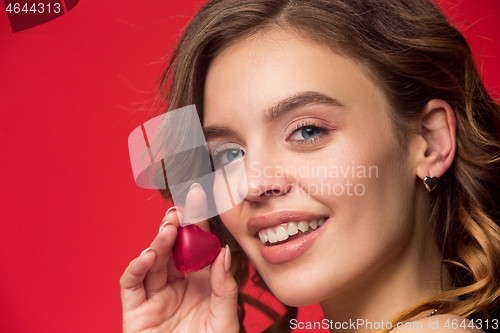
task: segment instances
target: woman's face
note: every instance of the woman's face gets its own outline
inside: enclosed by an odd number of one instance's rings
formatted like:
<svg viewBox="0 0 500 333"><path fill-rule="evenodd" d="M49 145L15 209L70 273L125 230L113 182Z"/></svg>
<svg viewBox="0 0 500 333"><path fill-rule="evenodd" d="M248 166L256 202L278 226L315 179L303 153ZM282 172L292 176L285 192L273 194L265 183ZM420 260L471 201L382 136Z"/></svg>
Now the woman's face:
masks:
<svg viewBox="0 0 500 333"><path fill-rule="evenodd" d="M310 304L374 283L391 267L401 261L412 236L414 209L415 170L409 155L398 144L383 93L355 61L335 53L330 49L280 29L275 29L239 42L224 50L211 64L206 80L204 99L204 129L210 134L206 141L232 142L231 149L213 157L219 163L244 163L246 175L228 172L229 182L238 182L239 195L244 195L243 201L221 215L222 221L247 254L275 296L286 304L298 306ZM223 190L225 182L216 180L214 191ZM315 229L317 222L324 223Z"/></svg>

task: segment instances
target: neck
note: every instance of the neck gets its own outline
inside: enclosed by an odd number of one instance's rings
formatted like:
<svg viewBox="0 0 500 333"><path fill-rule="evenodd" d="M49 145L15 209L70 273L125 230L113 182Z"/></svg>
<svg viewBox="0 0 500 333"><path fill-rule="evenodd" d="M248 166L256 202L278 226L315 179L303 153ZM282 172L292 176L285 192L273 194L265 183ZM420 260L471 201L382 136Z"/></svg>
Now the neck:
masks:
<svg viewBox="0 0 500 333"><path fill-rule="evenodd" d="M335 296L320 303L326 318L330 323L330 328L332 332L337 329L343 324L342 332L347 333L356 331L357 333L370 332L375 332L386 327L387 323L401 312L429 297L442 293L441 278L441 257L440 250L435 242L427 219L422 216L416 216L415 223L415 229L411 237L404 247L396 250L373 270ZM443 270L443 288L449 288L451 279Z"/></svg>

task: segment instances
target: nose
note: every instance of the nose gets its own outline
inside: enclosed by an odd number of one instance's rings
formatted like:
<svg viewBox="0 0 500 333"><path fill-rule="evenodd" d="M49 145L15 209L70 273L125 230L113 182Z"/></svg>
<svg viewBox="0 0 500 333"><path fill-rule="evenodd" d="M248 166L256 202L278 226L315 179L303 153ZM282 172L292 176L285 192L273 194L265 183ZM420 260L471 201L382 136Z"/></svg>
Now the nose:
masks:
<svg viewBox="0 0 500 333"><path fill-rule="evenodd" d="M293 180L289 177L285 171L287 169L283 166L275 163L271 164L265 162L261 161L254 161L247 165L247 170L245 182L240 183L239 190L240 197L247 201L263 201L272 196L279 196L284 195L290 192L293 186Z"/></svg>

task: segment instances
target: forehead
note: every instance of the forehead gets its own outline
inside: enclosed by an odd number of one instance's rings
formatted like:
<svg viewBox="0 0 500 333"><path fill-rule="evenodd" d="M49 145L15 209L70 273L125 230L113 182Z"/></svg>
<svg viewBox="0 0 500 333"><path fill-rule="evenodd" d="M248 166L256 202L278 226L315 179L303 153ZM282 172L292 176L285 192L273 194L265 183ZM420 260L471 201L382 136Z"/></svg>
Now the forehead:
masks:
<svg viewBox="0 0 500 333"><path fill-rule="evenodd" d="M210 124L227 112L248 120L258 118L265 122L265 110L289 96L306 91L314 91L324 94L342 102L356 101L361 98L383 100L381 92L358 62L337 53L327 46L311 41L296 33L280 28L275 28L252 36L228 47L215 58L209 68L205 82L204 97L204 118L206 124Z"/></svg>

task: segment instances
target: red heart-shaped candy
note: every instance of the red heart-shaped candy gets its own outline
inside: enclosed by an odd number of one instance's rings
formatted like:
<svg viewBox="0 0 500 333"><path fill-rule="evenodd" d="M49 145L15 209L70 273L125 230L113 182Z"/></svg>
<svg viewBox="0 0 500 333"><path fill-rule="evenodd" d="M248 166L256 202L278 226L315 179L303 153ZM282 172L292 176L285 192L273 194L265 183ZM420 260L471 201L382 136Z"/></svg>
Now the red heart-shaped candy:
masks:
<svg viewBox="0 0 500 333"><path fill-rule="evenodd" d="M174 262L177 269L182 272L196 272L209 265L213 262L220 252L221 246L219 239L214 235L201 229L201 228L193 224L179 228L176 240L172 250Z"/></svg>

